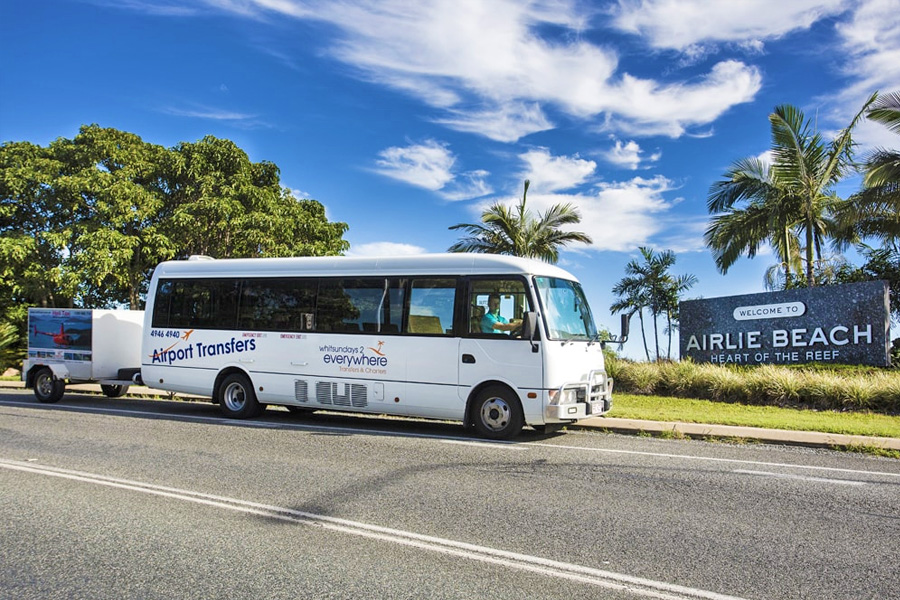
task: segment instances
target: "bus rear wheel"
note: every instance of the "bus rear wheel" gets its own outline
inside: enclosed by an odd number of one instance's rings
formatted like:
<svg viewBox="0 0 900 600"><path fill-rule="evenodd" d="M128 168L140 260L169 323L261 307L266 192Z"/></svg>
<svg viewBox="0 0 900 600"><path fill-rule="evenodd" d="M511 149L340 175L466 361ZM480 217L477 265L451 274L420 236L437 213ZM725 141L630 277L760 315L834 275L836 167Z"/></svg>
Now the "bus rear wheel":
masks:
<svg viewBox="0 0 900 600"><path fill-rule="evenodd" d="M522 409L518 399L511 391L504 387L498 386L492 386L480 392L474 401L472 417L476 431L480 436L492 439L509 439L517 435L521 430L524 424L524 418Z"/></svg>
<svg viewBox="0 0 900 600"><path fill-rule="evenodd" d="M242 374L232 374L225 377L219 387L218 398L220 408L226 416L233 418L248 418L258 415L261 411L261 407L258 402L250 380Z"/></svg>
<svg viewBox="0 0 900 600"><path fill-rule="evenodd" d="M64 396L65 384L62 380L55 378L51 369L46 367L41 369L35 374L34 381L34 394L38 401L42 403L56 403Z"/></svg>

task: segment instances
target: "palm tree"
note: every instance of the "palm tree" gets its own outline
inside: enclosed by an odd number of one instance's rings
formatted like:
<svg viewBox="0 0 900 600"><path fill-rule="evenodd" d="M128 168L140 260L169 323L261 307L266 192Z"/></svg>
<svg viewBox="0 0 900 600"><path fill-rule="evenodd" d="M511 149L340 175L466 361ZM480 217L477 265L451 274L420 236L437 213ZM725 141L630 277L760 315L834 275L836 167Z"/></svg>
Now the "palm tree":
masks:
<svg viewBox="0 0 900 600"><path fill-rule="evenodd" d="M614 286L613 291L620 299L609 308L613 314L628 311L632 314L637 311L640 319L645 352L649 362L650 356L644 329L643 309L649 310L653 326L656 361L660 358L659 346L658 321L660 316L665 315L667 325L665 331L668 336L668 348L667 357L671 359L671 339L677 317L678 304L681 294L696 283L696 277L692 275L672 276L669 271L676 261L675 253L669 250L658 253L647 247L639 247L643 262L634 259L628 262L625 268L626 276Z"/></svg>
<svg viewBox="0 0 900 600"><path fill-rule="evenodd" d="M724 273L745 253L752 259L766 241L775 249L780 260L779 267L783 268L785 280L789 280L792 272L799 272L801 268L799 241L793 229L793 219L790 214L791 205L786 200L787 193L768 163L757 158L747 158L735 162L722 180L712 184L708 198L708 211L715 214L704 236L707 246L711 248L719 271ZM744 201L747 205L737 209L736 204Z"/></svg>
<svg viewBox="0 0 900 600"><path fill-rule="evenodd" d="M873 95L835 139L828 143L813 128L800 110L790 105L778 106L769 117L771 127L773 161L770 165L753 158L736 162L726 174L725 179L712 185L708 197L708 211L715 214L705 234L706 242L713 252L717 267L724 274L743 253L753 258L763 243L769 242L775 249L784 267L787 280L792 272L801 273L801 249L805 254L806 283L811 287L815 285L815 260L822 260L822 245L827 238L836 236L838 229L832 218L842 200L834 193L834 187L845 175L852 164L852 129L878 95Z"/></svg>
<svg viewBox="0 0 900 600"><path fill-rule="evenodd" d="M864 168L863 190L851 198L841 216L849 234L845 236L845 241L853 241L870 236L881 239L885 245L895 243L900 237L900 151L883 149L878 149L867 158ZM879 97L866 114L867 118L883 124L892 132L900 134L900 92L894 92Z"/></svg>
<svg viewBox="0 0 900 600"><path fill-rule="evenodd" d="M620 298L609 307L612 314L616 314L626 312L631 317L635 312L639 316L642 339L646 357L649 363L650 358L645 329L643 310L650 303L643 283L643 279L632 267L632 260L626 267L626 273L630 273L613 287L613 292Z"/></svg>
<svg viewBox="0 0 900 600"><path fill-rule="evenodd" d="M563 226L580 223L581 215L571 203L553 205L545 212L534 217L526 207L526 199L530 181L525 179L522 200L514 210L498 202L485 209L482 214L482 222L477 224L461 223L448 228L452 230L461 229L469 234L448 248L450 252L473 252L510 255L531 258L536 258L552 263L557 263L559 248L573 242L592 243L591 237L582 232L561 230Z"/></svg>
<svg viewBox="0 0 900 600"><path fill-rule="evenodd" d="M692 274L685 274L674 278L667 276L662 286L662 306L665 311L667 325L665 331L668 337L667 354L667 359L671 361L671 354L672 334L674 329L676 329L679 319L679 305L682 293L691 288L697 281L697 277Z"/></svg>

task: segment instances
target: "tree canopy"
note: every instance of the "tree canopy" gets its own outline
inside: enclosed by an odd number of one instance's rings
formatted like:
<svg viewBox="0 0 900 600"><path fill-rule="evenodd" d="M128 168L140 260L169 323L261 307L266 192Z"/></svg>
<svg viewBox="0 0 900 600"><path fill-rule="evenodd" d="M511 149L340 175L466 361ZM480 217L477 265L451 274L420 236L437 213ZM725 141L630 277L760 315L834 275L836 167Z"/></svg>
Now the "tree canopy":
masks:
<svg viewBox="0 0 900 600"><path fill-rule="evenodd" d="M132 133L91 125L82 127L73 139L59 138L45 147L28 142L6 142L0 148L0 321L20 322L27 306L103 308L122 304L139 309L154 266L164 260L202 254L219 258L328 255L341 255L349 246L342 236L348 228L345 223L327 221L323 205L314 200L294 198L281 184L279 168L271 162L252 162L244 151L231 141L208 136L194 143L183 142L170 149L149 143Z"/></svg>

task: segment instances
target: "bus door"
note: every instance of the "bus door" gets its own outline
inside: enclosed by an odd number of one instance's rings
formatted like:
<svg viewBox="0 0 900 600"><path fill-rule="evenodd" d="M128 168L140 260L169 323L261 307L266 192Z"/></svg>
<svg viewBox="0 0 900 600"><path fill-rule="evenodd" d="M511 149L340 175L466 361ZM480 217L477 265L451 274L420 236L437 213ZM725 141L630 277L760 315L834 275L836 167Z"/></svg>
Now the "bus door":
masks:
<svg viewBox="0 0 900 600"><path fill-rule="evenodd" d="M397 341L396 355L406 366L407 389L405 398L401 399L407 408L402 411L434 418L463 419L465 403L459 403L457 388L459 338L454 326L459 278L437 276L433 277L415 276L409 279L407 308L403 325L403 334Z"/></svg>
<svg viewBox="0 0 900 600"><path fill-rule="evenodd" d="M543 386L542 354L544 349L538 341L536 351L530 341L521 337L520 325L525 312L535 310L523 278L478 278L468 279L466 298L466 324L468 330L461 339L458 359L460 394L464 402L473 387L487 380L495 380L507 383L520 396L527 422L542 422L543 412L540 390ZM527 398L528 392L537 392L536 398Z"/></svg>

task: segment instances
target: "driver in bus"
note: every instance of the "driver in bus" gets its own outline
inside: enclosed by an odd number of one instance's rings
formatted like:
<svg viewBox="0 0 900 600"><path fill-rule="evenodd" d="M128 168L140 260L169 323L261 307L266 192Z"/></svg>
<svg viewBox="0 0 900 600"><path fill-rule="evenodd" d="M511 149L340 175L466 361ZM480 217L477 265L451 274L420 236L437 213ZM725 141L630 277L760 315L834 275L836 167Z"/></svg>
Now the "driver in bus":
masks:
<svg viewBox="0 0 900 600"><path fill-rule="evenodd" d="M482 333L506 333L514 331L520 327L521 320L517 319L509 321L500 314L500 305L501 299L499 294L494 293L489 296L488 301L488 309L485 313L481 323Z"/></svg>

